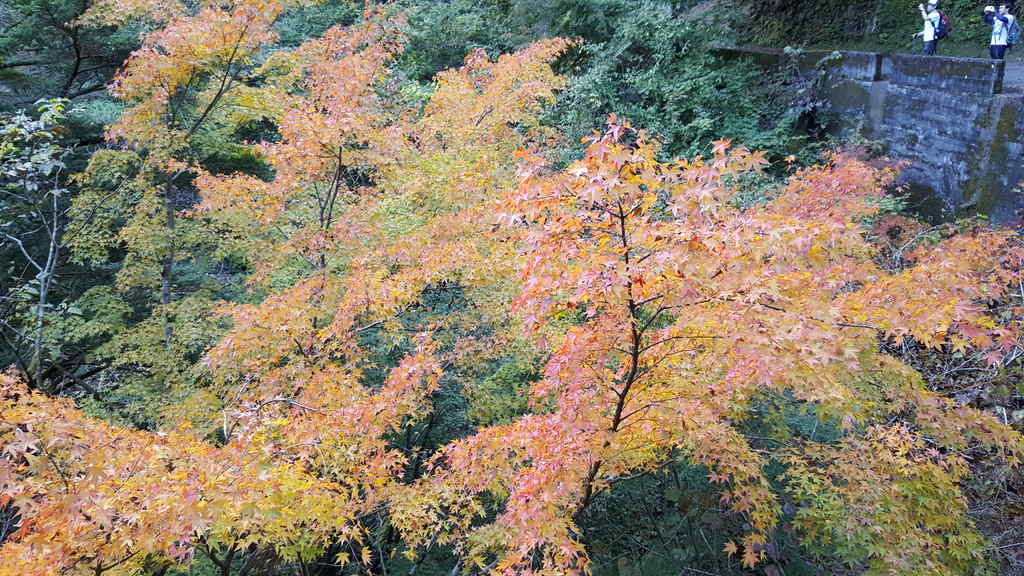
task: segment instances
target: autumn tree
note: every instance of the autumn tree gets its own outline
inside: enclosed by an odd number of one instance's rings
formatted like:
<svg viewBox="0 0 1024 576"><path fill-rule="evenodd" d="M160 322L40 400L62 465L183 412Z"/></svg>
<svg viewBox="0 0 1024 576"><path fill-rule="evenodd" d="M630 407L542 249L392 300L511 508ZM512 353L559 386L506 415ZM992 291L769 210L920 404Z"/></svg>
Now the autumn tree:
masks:
<svg viewBox="0 0 1024 576"><path fill-rule="evenodd" d="M59 492L36 493L33 506L26 501L26 482L49 475L64 476L65 466L33 468L36 444L27 444L10 454L8 493L23 516L51 515L59 520L49 528L35 524L16 536L10 552L36 564L17 565L24 570L39 570L58 525L76 525L85 534L59 540L67 566L86 566L95 571L129 570L195 548L229 571L233 559L270 550L287 560L306 559L326 548L335 550L334 562L383 560L376 550L345 552L338 544L364 537L358 516L373 510L415 463L392 448L386 438L426 417L439 374L428 336L412 337L413 349L379 386L366 387L364 374L369 368L359 335L385 323L402 334L394 319L417 304L424 289L466 272L462 280L487 295L486 287L508 282L515 268L506 265L495 278L492 257L510 255L501 238L490 239L490 224L482 216L514 180L514 149L531 141L544 142L551 134L538 125L537 115L560 82L547 63L565 47L564 41L547 42L492 62L482 53L473 54L463 69L444 74L426 108L387 109L377 93L396 44L384 21L369 19L363 26L328 31L325 36L266 64L279 75L252 96L293 99L278 115L282 140L256 147L276 170L270 183L239 174L226 178L203 172L198 182L204 198L199 212L247 239L255 287L282 282L282 266L290 266L296 282L255 305L232 307L235 327L207 359L210 375L227 386L215 405L226 404L218 434L227 445L216 451L185 432L168 440L167 458L216 481L189 485L201 501L219 500L221 485L246 485L241 477L280 460L293 461L362 504L347 517L353 524L316 528L307 523L291 523L291 533L332 534L334 539L298 553L283 532L262 539L252 534L253 514L271 518L281 513L275 504L246 505L247 514L231 520L208 510L173 520L160 489L144 504L137 498L104 500L100 523L60 504L136 477L140 487L157 485L161 467L143 447L152 437L140 432L119 444L91 450L92 441L67 447L73 470L87 469ZM73 438L121 437L115 430L25 394L11 383L12 438L29 428L46 437L44 412L58 413L54 421L67 422ZM145 168L134 152L107 152L105 161L123 169L111 171L94 162L85 176L96 183ZM108 449L143 459L109 459L102 474L93 479L88 462L103 460ZM152 522L135 522L131 502L152 511ZM219 521L246 525L219 532L203 528ZM45 405L20 421L17 415L35 402ZM436 320L425 318L415 329L433 329ZM189 421L189 406L180 406L178 419ZM278 470L266 480L278 485L284 471ZM459 194L457 203L449 195L448 182ZM259 494L266 489L249 483L247 490ZM210 399L199 393L192 407ZM206 471L228 466L222 476ZM346 413L357 420L341 425ZM237 462L253 457L250 468ZM281 445L268 449L268 437ZM153 471L138 473L135 463Z"/></svg>
<svg viewBox="0 0 1024 576"><path fill-rule="evenodd" d="M227 405L252 396L291 399L280 408L317 407L331 395L337 373L367 377L376 369L365 339L372 334L392 349L407 346L407 332L431 331L443 346L446 361L468 369L471 359L506 354L507 347L475 354L485 348L466 337L474 326L487 337L504 323L502 305L512 297L507 287L514 277L514 245L494 233L486 215L514 182L514 149L530 142L545 143L552 133L539 125L538 114L561 82L547 64L567 46L563 40L540 43L492 62L481 52L471 54L463 68L439 74L434 93L422 109L411 108L388 92L385 71L399 40L377 20L345 30L329 30L324 37L297 49L302 81L296 88L281 82L292 100L280 120L281 140L256 147L276 171L269 183L245 174L221 176L206 173L199 178L203 214L233 230L254 269L253 286L287 284L259 303L228 308L234 326L205 360ZM449 307L440 315L424 311L423 301L431 291L461 293L481 311L460 319ZM416 475L430 431L427 425L407 462L409 474ZM290 79L295 72L285 67L281 79Z"/></svg>
<svg viewBox="0 0 1024 576"><path fill-rule="evenodd" d="M161 435L121 428L84 416L66 399L53 399L30 391L7 375L0 378L0 434L5 450L0 463L0 507L13 506L21 525L0 550L0 575L58 574L77 569L96 575L134 573L148 565L188 560L197 548L225 566L222 574L229 574L232 555L252 549L269 550L286 561L313 560L331 543L356 543L361 537L359 518L373 510L386 495L402 456L387 445L386 436L407 418L424 414L426 399L437 384L439 370L429 339L421 338L417 349L392 370L381 389L372 392L362 389L349 373L323 374L323 391L331 393L312 408L282 398L248 403L232 413L229 443L219 447L203 441L186 428ZM369 562L369 550L337 551L337 562L352 554L355 561ZM273 410L279 402L296 409L287 420Z"/></svg>
<svg viewBox="0 0 1024 576"><path fill-rule="evenodd" d="M98 268L115 267L117 285L94 288L79 303L87 320L65 328L65 333L87 351L90 361L116 375L117 391L134 406L139 398L151 405L126 416L138 424L152 426L161 419L160 409L190 394L196 382L193 366L224 328L211 317L211 303L223 285L209 272L222 264L214 260L217 238L213 228L185 213L197 201L193 182L196 168L209 164L243 165L248 159L235 156L234 131L250 118L260 118L260 102L234 100L253 79L251 74L261 61L262 52L276 40L275 22L291 4L287 2L240 2L189 5L141 2L98 2L78 21L81 26L119 25L140 20L160 25L144 39L141 47L130 55L109 90L126 108L106 132L107 148L96 153L75 180L78 189L70 215L77 232L68 244L75 261ZM129 311L125 314L107 304L127 299ZM239 116L239 109L253 110Z"/></svg>
<svg viewBox="0 0 1024 576"><path fill-rule="evenodd" d="M867 447L880 474L922 474L954 485L963 465L956 455L922 451L923 437L949 450L974 440L1016 461L1022 449L1021 436L986 413L953 405L929 392L913 370L878 351L878 338L913 338L930 346L990 348L993 360L1016 344L1017 326L996 324L984 304L1002 296L1019 267L1020 253L1006 233L979 229L918 252L913 267L892 273L877 266L860 222L877 211L877 200L891 175L840 154L829 163L797 172L775 201L743 211L733 203L738 176L763 165L762 156L718 142L711 158L661 163L648 137L613 119L606 133L591 140L584 158L561 172L526 154L518 190L507 197L504 226L522 230L522 289L513 307L551 351L542 379L531 387L531 413L508 425L485 428L442 449L432 473L395 506L395 516L413 542L454 541L466 567L483 566L486 573L577 574L589 565L577 520L598 495L626 479L682 458L705 467L726 501L751 527L741 546L745 565L759 562L779 517L779 501L764 472L768 460L786 457L753 447L741 428L760 397L782 394L814 407L818 417L844 428L851 439L835 453L815 449L816 458L831 454L842 511L833 516L808 510L803 526L842 531L834 522L873 522L856 560L869 558L888 571L949 570L981 553L976 537L957 538L958 525L935 517L945 512L904 494L895 521L852 512L853 502L884 498L892 486L849 478L852 454ZM866 428L907 412L917 414L912 429L890 431ZM956 547L938 560L931 551L942 544ZM902 558L907 546L916 547L913 557ZM497 513L493 522L474 522ZM947 539L935 543L935 530Z"/></svg>
<svg viewBox="0 0 1024 576"><path fill-rule="evenodd" d="M540 107L562 82L547 65L567 44L560 40L540 43L491 63L483 53L473 53L463 68L439 74L437 88L423 110L399 106L392 95L382 99L382 78L398 40L376 21L348 30L333 30L298 50L304 81L290 98L294 100L281 119L281 141L256 146L276 171L270 183L245 174L200 176L198 183L203 200L198 210L233 230L253 268L252 284L287 283L259 304L231 307L234 327L211 352L206 361L218 378L234 379L246 375L269 387L264 393L291 393L299 383L332 362L361 363L360 337L370 330L385 329L402 341L404 331L434 328L435 317L407 327L398 322L402 314L417 306L424 291L448 281L480 289L480 297L493 300L492 288L511 278L514 268L493 266L511 256L508 244L493 236L484 214L494 209L494 199L513 182L515 148L551 135L537 123ZM489 311L501 302L488 302Z"/></svg>

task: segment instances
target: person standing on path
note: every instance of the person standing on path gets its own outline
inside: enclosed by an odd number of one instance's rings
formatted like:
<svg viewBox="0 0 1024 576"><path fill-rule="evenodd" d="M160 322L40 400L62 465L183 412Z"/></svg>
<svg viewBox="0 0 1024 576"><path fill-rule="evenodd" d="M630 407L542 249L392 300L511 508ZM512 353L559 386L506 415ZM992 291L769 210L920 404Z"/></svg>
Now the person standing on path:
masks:
<svg viewBox="0 0 1024 576"><path fill-rule="evenodd" d="M937 49L939 30L941 19L941 15L937 8L938 0L929 0L927 4L919 4L918 7L922 18L924 22L923 30L914 35L915 38L921 37L923 41L923 53L927 55L934 55Z"/></svg>
<svg viewBox="0 0 1024 576"><path fill-rule="evenodd" d="M985 22L992 25L992 32L990 44L990 58L1000 60L1005 59L1007 48L1010 43L1010 31L1016 23L1015 18L1010 12L1010 6L1006 3L1000 3L997 8L991 5L985 7L983 16Z"/></svg>

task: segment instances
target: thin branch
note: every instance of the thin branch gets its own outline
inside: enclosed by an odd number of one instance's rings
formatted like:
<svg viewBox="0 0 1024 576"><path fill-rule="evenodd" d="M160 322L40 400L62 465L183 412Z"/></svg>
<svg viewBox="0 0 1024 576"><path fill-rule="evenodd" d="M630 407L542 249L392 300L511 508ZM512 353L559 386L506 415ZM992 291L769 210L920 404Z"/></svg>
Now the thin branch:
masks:
<svg viewBox="0 0 1024 576"><path fill-rule="evenodd" d="M26 250L21 240L5 232L4 231L4 236L9 240L15 243L19 248L24 257L40 272L43 272L44 268L37 263Z"/></svg>

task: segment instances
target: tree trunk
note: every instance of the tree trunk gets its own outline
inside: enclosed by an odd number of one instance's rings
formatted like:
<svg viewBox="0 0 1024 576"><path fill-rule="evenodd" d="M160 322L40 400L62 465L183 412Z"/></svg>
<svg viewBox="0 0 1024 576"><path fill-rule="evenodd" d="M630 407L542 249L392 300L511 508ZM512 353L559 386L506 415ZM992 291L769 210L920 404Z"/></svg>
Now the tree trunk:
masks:
<svg viewBox="0 0 1024 576"><path fill-rule="evenodd" d="M39 294L37 302L35 318L35 330L31 363L33 383L38 388L42 388L43 361L42 352L45 318L45 309L48 302L48 294L53 278L54 272L59 254L59 215L57 195L51 191L52 211L52 223L48 225L49 239L49 246L46 261L37 274L37 278L39 282Z"/></svg>
<svg viewBox="0 0 1024 576"><path fill-rule="evenodd" d="M164 345L166 349L170 349L173 335L173 330L167 307L171 302L172 295L173 269L175 251L174 246L174 233L176 221L173 188L169 185L164 197L165 209L165 226L168 237L168 245L163 259L161 273L161 292L160 303L164 308L163 313Z"/></svg>

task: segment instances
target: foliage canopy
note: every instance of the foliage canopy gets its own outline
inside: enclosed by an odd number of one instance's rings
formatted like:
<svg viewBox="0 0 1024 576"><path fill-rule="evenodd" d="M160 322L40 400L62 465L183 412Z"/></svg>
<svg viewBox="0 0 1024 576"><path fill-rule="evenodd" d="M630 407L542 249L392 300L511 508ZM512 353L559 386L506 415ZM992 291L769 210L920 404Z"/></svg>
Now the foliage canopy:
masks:
<svg viewBox="0 0 1024 576"><path fill-rule="evenodd" d="M464 3L401 10L391 5L321 6L283 0L182 3L159 0L100 0L75 25L149 30L110 85L123 110L72 179L47 179L67 167L54 137L65 103L52 103L39 121L15 116L0 134L3 191L52 200L76 192L49 215L55 264L105 271L68 308L22 297L17 304L40 332L31 362L0 377L0 576L201 574L206 560L221 574L448 572L452 574L557 575L605 573L620 549L603 537L614 506L654 487L664 513L653 526L712 519L721 527L711 554L733 572L783 564L787 542L796 542L792 556L876 574L971 574L989 569L988 545L966 513L972 457L1018 465L1024 439L1005 419L941 395L901 346L1008 368L1019 358L1023 250L1013 233L976 224L926 230L883 211L895 170L839 151L802 166L779 166L778 157L799 143L790 119L758 107L753 71L742 66L716 72L699 24L659 29L657 19L688 13L682 3L557 2L527 18L528 3L495 3L479 8L512 26L512 32L456 25L466 35L425 41L423 26L476 12ZM66 378L41 370L47 341L73 351L79 362ZM532 26L571 32L580 25L579 38L546 37L520 45L513 36ZM31 229L19 204L4 204L4 232ZM674 546L674 559L689 562L697 553ZM74 381L79 392L65 395L54 382ZM771 191L750 201L752 181ZM645 552L637 565L663 567ZM589 60L586 73L559 74Z"/></svg>

